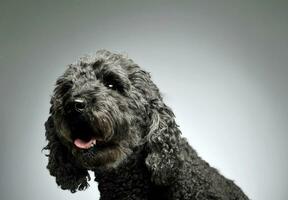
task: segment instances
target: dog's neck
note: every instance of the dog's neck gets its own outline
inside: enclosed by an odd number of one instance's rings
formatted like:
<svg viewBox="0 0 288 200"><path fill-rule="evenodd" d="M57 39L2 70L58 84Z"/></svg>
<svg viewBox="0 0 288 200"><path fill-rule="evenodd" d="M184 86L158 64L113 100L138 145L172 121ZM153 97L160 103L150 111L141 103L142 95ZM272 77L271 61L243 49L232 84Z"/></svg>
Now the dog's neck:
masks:
<svg viewBox="0 0 288 200"><path fill-rule="evenodd" d="M138 148L120 164L116 168L107 170L94 170L95 175L95 179L98 183L98 187L101 196L100 200L123 199L127 199L131 198L131 194L133 194L133 199L149 199L153 195L155 188L150 180L150 174L148 170L145 165L145 153L142 148Z"/></svg>

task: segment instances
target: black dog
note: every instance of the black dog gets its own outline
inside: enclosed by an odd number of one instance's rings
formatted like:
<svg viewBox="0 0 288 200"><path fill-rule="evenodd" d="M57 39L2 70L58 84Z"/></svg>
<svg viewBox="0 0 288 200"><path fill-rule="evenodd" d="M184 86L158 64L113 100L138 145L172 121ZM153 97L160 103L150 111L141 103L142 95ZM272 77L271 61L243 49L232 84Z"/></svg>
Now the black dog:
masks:
<svg viewBox="0 0 288 200"><path fill-rule="evenodd" d="M220 175L218 171L202 160L182 136L175 121L174 115L170 108L165 105L157 87L151 80L150 75L131 60L119 54L115 54L104 50L97 52L95 57L87 57L74 64L70 65L63 75L58 79L51 101L50 115L45 125L48 144L45 149L49 150L49 162L47 167L51 175L56 177L56 182L63 189L67 189L73 192L87 188L89 179L88 169L94 171L96 180L99 184L101 200L123 199L128 200L132 199L147 200L157 199L184 200L189 199L196 200L248 200L245 194L233 182Z"/></svg>

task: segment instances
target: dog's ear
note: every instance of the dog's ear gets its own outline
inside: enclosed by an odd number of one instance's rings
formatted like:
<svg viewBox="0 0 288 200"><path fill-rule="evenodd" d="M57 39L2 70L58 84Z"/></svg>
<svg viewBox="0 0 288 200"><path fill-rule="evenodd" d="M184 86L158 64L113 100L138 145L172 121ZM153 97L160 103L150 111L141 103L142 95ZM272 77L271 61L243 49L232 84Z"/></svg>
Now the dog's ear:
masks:
<svg viewBox="0 0 288 200"><path fill-rule="evenodd" d="M162 185L167 185L171 183L177 175L181 166L183 163L183 157L181 154L181 140L180 135L181 133L175 121L175 117L172 111L169 107L165 105L160 94L159 90L156 86L151 79L150 74L140 69L137 73L133 73L134 77L131 79L133 84L140 92L144 98L146 103L146 110L148 117L148 132L144 140L146 149L148 153L145 162L147 167L151 173L152 180L155 184Z"/></svg>
<svg viewBox="0 0 288 200"><path fill-rule="evenodd" d="M183 163L184 158L181 154L181 144L180 132L174 118L175 118L173 113L171 109L162 102L162 100L156 99L151 102L150 125L150 130L147 136L147 140L146 145L147 145L148 155L145 161L146 165L150 171L152 176L152 181L159 185L167 185L172 183L176 178Z"/></svg>
<svg viewBox="0 0 288 200"><path fill-rule="evenodd" d="M57 136L56 130L54 124L52 117L50 116L45 124L46 132L46 138L48 141L48 143L44 150L48 150L49 152L47 156L48 158L48 163L47 168L50 172L51 175L56 177L56 183L63 189L69 190L73 193L79 190L85 190L89 186L88 182L90 178L88 171L78 166L73 157L70 151L62 144Z"/></svg>

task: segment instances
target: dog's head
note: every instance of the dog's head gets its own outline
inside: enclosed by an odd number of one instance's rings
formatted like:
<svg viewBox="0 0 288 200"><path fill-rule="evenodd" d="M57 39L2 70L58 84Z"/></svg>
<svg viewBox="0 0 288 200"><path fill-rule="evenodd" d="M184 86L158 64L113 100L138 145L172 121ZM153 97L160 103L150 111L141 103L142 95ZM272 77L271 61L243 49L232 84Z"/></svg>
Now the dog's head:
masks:
<svg viewBox="0 0 288 200"><path fill-rule="evenodd" d="M70 65L61 77L57 80L55 89L51 101L50 115L46 123L46 137L48 141L46 149L50 150L48 168L51 174L56 177L57 183L64 189L69 189L73 192L86 188L88 185L87 181L90 177L86 170L91 170L113 168L117 167L133 150L137 146L141 144L144 140L149 140L151 145L157 138L152 134L158 128L161 132L170 126L174 126L173 114L171 110L164 105L158 89L151 80L149 74L141 69L131 60L119 54L114 54L105 50L97 51L96 56L82 58L77 63ZM153 145L158 149L162 148L161 145ZM154 153L148 163L155 158Z"/></svg>

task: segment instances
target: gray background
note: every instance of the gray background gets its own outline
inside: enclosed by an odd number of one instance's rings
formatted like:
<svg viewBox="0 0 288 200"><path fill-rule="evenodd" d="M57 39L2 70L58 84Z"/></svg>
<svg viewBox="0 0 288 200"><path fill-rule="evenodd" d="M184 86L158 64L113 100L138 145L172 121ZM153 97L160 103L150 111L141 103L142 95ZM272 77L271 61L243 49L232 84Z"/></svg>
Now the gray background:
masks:
<svg viewBox="0 0 288 200"><path fill-rule="evenodd" d="M0 200L39 199L95 199L99 196L96 183L91 182L91 186L87 191L74 194L60 190L46 169L47 160L41 150L45 143L43 125L48 116L49 99L56 79L64 70L65 66L84 54L92 53L101 48L127 53L137 63L152 73L153 79L162 91L166 102L174 111L183 134L203 158L217 168L226 176L234 180L252 199L267 200L286 200L288 196L288 173L287 148L288 112L287 102L288 70L288 1L242 0L160 1L136 1L48 0L6 1L0 0L0 93L1 97L0 112L0 143L0 196Z"/></svg>

